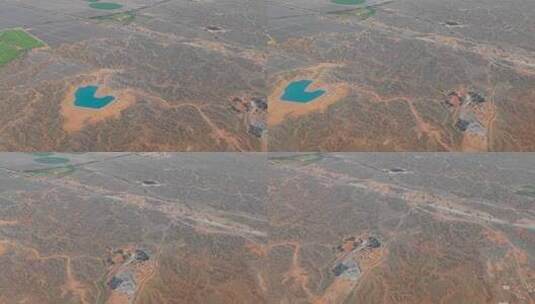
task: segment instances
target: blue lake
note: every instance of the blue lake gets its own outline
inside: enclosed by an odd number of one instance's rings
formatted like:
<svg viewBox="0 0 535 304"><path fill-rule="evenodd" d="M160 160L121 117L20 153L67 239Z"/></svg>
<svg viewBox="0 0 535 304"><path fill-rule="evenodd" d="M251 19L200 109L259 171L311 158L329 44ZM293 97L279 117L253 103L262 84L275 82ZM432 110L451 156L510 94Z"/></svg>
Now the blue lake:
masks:
<svg viewBox="0 0 535 304"><path fill-rule="evenodd" d="M102 108L106 106L110 103L116 99L112 96L96 97L95 95L98 89L98 86L87 86L78 88L75 94L75 100L74 104L76 106L94 109L98 109Z"/></svg>
<svg viewBox="0 0 535 304"><path fill-rule="evenodd" d="M323 95L327 91L320 89L313 91L307 91L307 87L314 81L310 80L301 80L299 81L294 81L289 84L285 89L284 93L281 98L282 100L287 101L301 103L307 103L312 101Z"/></svg>

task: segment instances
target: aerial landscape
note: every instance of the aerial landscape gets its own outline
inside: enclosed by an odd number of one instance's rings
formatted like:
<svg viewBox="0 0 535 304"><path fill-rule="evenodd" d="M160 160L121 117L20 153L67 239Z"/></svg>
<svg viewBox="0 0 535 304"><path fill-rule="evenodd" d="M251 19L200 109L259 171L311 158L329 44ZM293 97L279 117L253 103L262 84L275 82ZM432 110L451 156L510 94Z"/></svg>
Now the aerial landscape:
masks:
<svg viewBox="0 0 535 304"><path fill-rule="evenodd" d="M171 0L2 0L0 6L0 151L80 151L258 151L265 145L267 105L266 101L263 45L265 20L258 1L240 0L203 1Z"/></svg>
<svg viewBox="0 0 535 304"><path fill-rule="evenodd" d="M535 1L529 0L95 0L0 0L0 304L535 304L535 151L535 100Z"/></svg>
<svg viewBox="0 0 535 304"><path fill-rule="evenodd" d="M221 303L262 303L262 294L254 268L260 258L247 249L250 244L263 244L266 239L266 219L264 210L266 161L264 156L247 154L135 154L127 153L105 154L61 154L43 153L31 154L0 154L0 304L28 303L32 304Z"/></svg>
<svg viewBox="0 0 535 304"><path fill-rule="evenodd" d="M0 6L0 151L38 152L145 151L165 152L180 151L326 151L535 151L535 2L528 0L503 1L493 0L469 1L411 0L104 0L3 0Z"/></svg>
<svg viewBox="0 0 535 304"><path fill-rule="evenodd" d="M469 1L457 0L266 0L268 21L267 36L267 62L269 113L269 151L535 151L535 146L535 13L535 2L527 0L504 1L492 0Z"/></svg>
<svg viewBox="0 0 535 304"><path fill-rule="evenodd" d="M267 259L260 271L266 283L269 303L336 303L433 304L440 303L463 304L490 303L494 304L535 303L535 155L485 154L435 154L334 153L330 154L271 155L267 209L270 222L269 244L257 250Z"/></svg>
<svg viewBox="0 0 535 304"><path fill-rule="evenodd" d="M27 303L52 304L255 303L309 303L498 304L535 303L535 154L389 154L333 153L329 154L243 153L0 153L0 304Z"/></svg>

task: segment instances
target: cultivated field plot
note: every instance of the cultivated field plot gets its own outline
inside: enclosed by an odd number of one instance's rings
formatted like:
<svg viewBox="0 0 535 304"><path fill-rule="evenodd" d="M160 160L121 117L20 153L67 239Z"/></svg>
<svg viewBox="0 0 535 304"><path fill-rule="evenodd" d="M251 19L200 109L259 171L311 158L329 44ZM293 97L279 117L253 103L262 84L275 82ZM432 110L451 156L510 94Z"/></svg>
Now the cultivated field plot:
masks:
<svg viewBox="0 0 535 304"><path fill-rule="evenodd" d="M473 1L410 0L396 1L365 0L267 0L269 58L268 64L270 151L520 151L535 150L535 33L535 2L526 0L504 1L491 0Z"/></svg>
<svg viewBox="0 0 535 304"><path fill-rule="evenodd" d="M0 32L0 66L4 65L16 59L27 51L36 48L44 46L41 42L37 40L24 31L20 29L13 29Z"/></svg>
<svg viewBox="0 0 535 304"><path fill-rule="evenodd" d="M102 153L90 154L36 153L0 154L0 304L25 303L54 304L119 304L292 303L443 304L533 303L535 288L535 211L535 155L363 154L289 154L161 153Z"/></svg>
<svg viewBox="0 0 535 304"><path fill-rule="evenodd" d="M6 0L0 2L0 33L17 30L39 41L39 45L21 48L6 44L0 39L0 150L11 151L239 151L260 150L265 139L266 112L264 64L265 58L261 49L266 20L257 2L248 0L199 1L179 0L104 0L96 1L74 0Z"/></svg>

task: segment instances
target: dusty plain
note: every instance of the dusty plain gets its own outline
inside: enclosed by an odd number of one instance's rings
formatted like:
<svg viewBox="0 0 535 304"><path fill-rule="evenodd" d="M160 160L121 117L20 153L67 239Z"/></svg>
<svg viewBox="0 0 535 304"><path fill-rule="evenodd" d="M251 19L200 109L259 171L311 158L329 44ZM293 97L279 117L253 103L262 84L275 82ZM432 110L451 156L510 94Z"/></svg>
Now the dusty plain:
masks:
<svg viewBox="0 0 535 304"><path fill-rule="evenodd" d="M180 304L230 303L435 304L533 304L535 297L535 154L391 154L187 153L34 153L0 154L0 304L36 303L43 304Z"/></svg>

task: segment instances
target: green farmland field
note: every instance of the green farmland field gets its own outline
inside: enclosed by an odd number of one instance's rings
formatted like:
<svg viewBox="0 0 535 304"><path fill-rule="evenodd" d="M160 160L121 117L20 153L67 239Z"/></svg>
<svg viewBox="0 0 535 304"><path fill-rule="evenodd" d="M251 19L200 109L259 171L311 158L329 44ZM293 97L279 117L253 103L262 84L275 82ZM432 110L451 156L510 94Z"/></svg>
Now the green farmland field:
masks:
<svg viewBox="0 0 535 304"><path fill-rule="evenodd" d="M26 52L31 49L40 47L44 46L44 44L21 29L11 29L0 32L0 67L14 60Z"/></svg>

